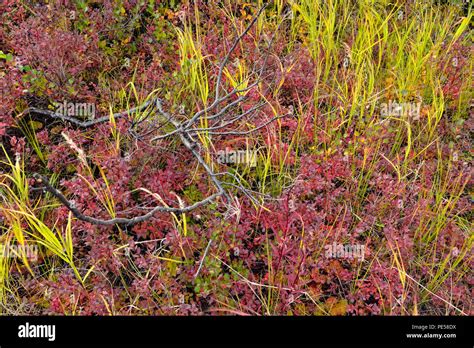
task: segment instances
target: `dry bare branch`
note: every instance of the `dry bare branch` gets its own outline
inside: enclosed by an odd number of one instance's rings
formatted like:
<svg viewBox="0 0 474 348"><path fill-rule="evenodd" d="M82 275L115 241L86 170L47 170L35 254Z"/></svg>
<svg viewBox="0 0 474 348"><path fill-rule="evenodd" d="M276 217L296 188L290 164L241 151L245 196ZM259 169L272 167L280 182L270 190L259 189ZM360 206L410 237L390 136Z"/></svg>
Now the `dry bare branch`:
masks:
<svg viewBox="0 0 474 348"><path fill-rule="evenodd" d="M266 7L264 4L259 10L247 27L236 39L220 65L215 86L215 99L209 106L197 112L189 119L181 120L165 110L162 101L158 98L152 98L142 105L113 115L116 118L124 117L138 111L147 110L148 114L139 121L132 121L129 130L130 135L141 141L145 141L145 137L153 133L163 126L155 127L157 121L172 125L175 129L164 134L155 136L150 139L150 144L175 136L192 155L199 165L203 168L216 191L198 202L185 206L180 202L179 207L160 206L150 207L150 211L145 214L130 218L124 217L119 217L108 219L101 219L85 215L57 189L53 187L45 176L38 174L34 174L35 179L43 185L43 189L49 192L74 214L77 219L96 225L123 225L130 226L151 219L157 212L176 213L185 213L205 205L222 196L229 212L235 210L233 197L226 191L225 187L233 187L239 190L254 203L258 203L257 199L253 196L254 192L244 187L240 179L231 173L227 173L234 179L236 183L223 182L218 178L226 173L214 173L212 166L205 161L203 155L204 150L199 142L192 137L200 132L210 135L247 135L269 125L270 123L287 115L273 117L255 128L245 131L229 130L217 131L230 126L241 120L252 118L267 102L258 103L244 112L237 112L233 109L241 109L241 104L248 99L245 93L258 86L262 79L263 73L267 60L266 56L256 80L242 88L243 81L221 97L222 81L222 75L231 55L239 43L252 27ZM77 126L86 128L109 120L111 116L105 116L98 119L87 121L79 121L75 118L36 108L28 108L24 113L31 112L45 115L54 119L70 122ZM154 124L145 134L135 129L141 126L146 119L150 119L151 115L155 115ZM203 116L212 121L208 128L200 128L195 125ZM274 41L275 34L270 42L270 44Z"/></svg>

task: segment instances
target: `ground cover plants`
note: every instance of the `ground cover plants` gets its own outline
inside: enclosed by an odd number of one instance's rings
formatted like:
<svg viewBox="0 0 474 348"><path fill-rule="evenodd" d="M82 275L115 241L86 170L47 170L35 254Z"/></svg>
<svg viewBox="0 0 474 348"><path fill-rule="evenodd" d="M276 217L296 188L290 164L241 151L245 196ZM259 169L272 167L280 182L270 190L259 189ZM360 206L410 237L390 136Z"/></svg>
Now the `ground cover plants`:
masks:
<svg viewBox="0 0 474 348"><path fill-rule="evenodd" d="M472 108L472 8L464 1L328 0L223 1L85 0L2 0L0 6L0 314L123 315L472 315L472 243L472 135L474 123Z"/></svg>

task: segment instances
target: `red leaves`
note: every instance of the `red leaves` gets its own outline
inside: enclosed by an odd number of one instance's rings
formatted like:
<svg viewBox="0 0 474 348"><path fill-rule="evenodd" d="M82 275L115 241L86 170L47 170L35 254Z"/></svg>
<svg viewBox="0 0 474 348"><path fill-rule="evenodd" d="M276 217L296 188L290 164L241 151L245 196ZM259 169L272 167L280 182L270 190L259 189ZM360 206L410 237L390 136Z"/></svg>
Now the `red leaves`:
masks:
<svg viewBox="0 0 474 348"><path fill-rule="evenodd" d="M354 82L348 70L335 77L338 87L323 91L325 82L319 78L319 100L314 102L315 61L298 37L290 54L284 33L277 35L263 75L271 75L272 83L264 82L249 90L241 111L248 111L262 95L269 101L250 122L258 126L275 113L292 115L247 137L212 139L214 150L260 144L271 150L268 172L255 168L242 174L249 188L275 195L265 201L265 208L253 206L241 192L233 192L241 208L240 214L225 218L222 201L187 214L158 214L146 222L130 227L100 227L74 220L73 225L74 255L81 272L94 266L85 291L66 267L56 269L54 282L41 278L31 280L33 289L50 289L46 304L53 313L68 313L79 307L82 314L107 314L112 301L117 314L198 314L210 306L238 307L238 312L261 313L269 308L275 313L319 313L320 308L306 298L306 292L324 306L326 312L334 315L391 313L402 314L398 301L416 286L404 287L394 263L393 249L405 262L407 273L423 285L437 272L416 255L424 247L420 235L437 227L436 251L429 260L448 260L449 266L462 254L465 241L464 223L473 202L464 191L439 225L429 225L450 201L450 179L460 176L472 186L473 180L469 163L472 145L468 134L473 128L473 119L451 113L448 104L435 143L426 145L413 126L412 146L406 162L402 162L406 147L405 128L383 125L364 130L347 123L339 114L347 111ZM122 90L132 78L141 98L152 90L158 90L175 112L184 103L183 119L187 112L199 108L192 97L184 96L182 82L175 74L179 70L177 45L171 25L180 25L184 14L194 27L194 9L182 6L172 10L157 2L135 7L136 1L122 1L123 9L108 2L81 11L72 3L59 2L33 7L38 16L32 16L14 1L6 0L0 2L0 41L3 51L14 58L0 59L0 136L11 154L19 153L26 162L28 176L39 167L31 142L14 128L17 114L28 106L66 99L97 103L98 114L107 116L109 103L119 110L130 100L123 100ZM129 136L129 119L120 119L114 128L116 138L111 135L111 124L105 123L88 131L47 124L35 136L49 164L40 171L60 174L56 184L85 214L103 218L111 216L96 192L107 189L113 197L115 213L123 217L140 214L158 203L157 197L136 189L146 188L171 206L179 205L178 195L186 204L197 201L213 189L199 167L172 141L153 147ZM208 24L200 35L206 69L211 77L239 29L238 18L224 17L211 6L203 3L201 11ZM456 42L450 54L435 62L444 73L439 79L447 100L459 98L470 51ZM230 59L239 61L250 72L261 44L272 35L263 28L258 37L253 31ZM472 281L457 274L438 287L441 295L469 305ZM331 243L365 245L365 261L325 257L324 247ZM64 206L45 213L45 224L64 230L69 212ZM447 191L433 194L433 188L443 187L437 167L455 154L450 142L458 146L456 159L448 169ZM77 154L59 137L62 130L85 152L91 171L77 159ZM229 66L230 74L238 74L238 66ZM454 126L449 123L451 118L460 118ZM434 308L445 308L441 300ZM209 239L214 240L206 255ZM73 10L77 20L68 18ZM54 204L47 199L38 204ZM271 297L270 305L261 301ZM198 278L193 278L202 263ZM348 78L340 85L338 78ZM210 78L211 89L216 81ZM278 85L278 94L271 89Z"/></svg>
<svg viewBox="0 0 474 348"><path fill-rule="evenodd" d="M8 124L3 122L0 122L0 137L6 134L6 129L7 131Z"/></svg>

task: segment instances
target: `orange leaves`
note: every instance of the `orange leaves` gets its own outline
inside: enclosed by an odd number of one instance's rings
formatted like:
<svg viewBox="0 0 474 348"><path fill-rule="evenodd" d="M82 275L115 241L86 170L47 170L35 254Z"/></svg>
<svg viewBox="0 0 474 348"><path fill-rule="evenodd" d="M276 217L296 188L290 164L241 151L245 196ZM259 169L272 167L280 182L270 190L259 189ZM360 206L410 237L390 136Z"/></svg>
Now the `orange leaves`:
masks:
<svg viewBox="0 0 474 348"><path fill-rule="evenodd" d="M347 312L348 303L346 299L339 300L335 297L331 297L329 298L328 298L325 304L327 307L330 314L336 316L341 316L346 314Z"/></svg>

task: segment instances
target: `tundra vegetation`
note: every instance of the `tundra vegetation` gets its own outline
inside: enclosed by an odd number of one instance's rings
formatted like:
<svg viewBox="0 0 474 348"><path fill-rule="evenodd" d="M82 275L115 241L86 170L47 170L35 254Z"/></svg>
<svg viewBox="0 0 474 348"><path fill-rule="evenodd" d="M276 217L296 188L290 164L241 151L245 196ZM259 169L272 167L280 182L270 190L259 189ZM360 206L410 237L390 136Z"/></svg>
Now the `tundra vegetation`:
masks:
<svg viewBox="0 0 474 348"><path fill-rule="evenodd" d="M465 1L338 0L210 1L138 0L4 0L0 2L0 243L0 262L0 314L119 315L472 315L473 258L472 193L472 96L472 7Z"/></svg>

